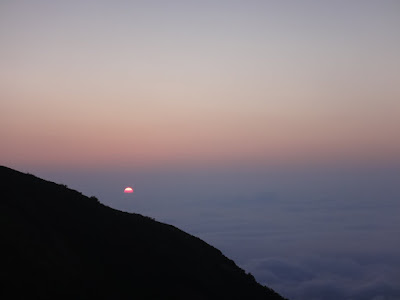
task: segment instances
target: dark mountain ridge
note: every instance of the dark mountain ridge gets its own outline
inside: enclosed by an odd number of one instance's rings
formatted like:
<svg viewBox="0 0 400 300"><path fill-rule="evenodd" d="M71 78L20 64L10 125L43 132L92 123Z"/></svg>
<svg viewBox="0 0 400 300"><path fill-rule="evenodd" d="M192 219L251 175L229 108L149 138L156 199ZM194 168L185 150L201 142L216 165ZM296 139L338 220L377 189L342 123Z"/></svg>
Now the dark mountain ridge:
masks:
<svg viewBox="0 0 400 300"><path fill-rule="evenodd" d="M94 197L87 197L76 191L69 189L64 185L54 183L4 167L0 166L0 238L1 242L0 299L213 299L284 299L272 290L257 283L252 275L246 273L231 260L222 255L220 251L201 240L182 231L173 226L158 222L142 215L122 212L103 205Z"/></svg>

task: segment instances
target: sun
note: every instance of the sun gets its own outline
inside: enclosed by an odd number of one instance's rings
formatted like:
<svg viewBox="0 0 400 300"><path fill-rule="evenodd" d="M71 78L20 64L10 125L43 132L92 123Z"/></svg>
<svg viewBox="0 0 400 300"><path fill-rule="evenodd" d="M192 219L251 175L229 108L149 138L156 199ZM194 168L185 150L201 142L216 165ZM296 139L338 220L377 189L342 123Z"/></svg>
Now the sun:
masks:
<svg viewBox="0 0 400 300"><path fill-rule="evenodd" d="M133 191L133 188L129 187L126 187L124 190L124 193L133 193L134 189Z"/></svg>

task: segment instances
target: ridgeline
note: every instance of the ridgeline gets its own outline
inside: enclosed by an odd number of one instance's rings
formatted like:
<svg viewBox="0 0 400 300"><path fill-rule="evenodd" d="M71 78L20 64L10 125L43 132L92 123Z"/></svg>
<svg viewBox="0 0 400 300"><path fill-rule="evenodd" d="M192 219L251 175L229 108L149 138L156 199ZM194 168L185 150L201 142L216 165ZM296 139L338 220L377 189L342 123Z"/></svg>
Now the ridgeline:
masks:
<svg viewBox="0 0 400 300"><path fill-rule="evenodd" d="M161 223L144 216L115 210L102 204L94 197L87 197L76 191L69 189L64 185L54 183L4 167L0 166L0 239L1 243L0 292L0 299L178 299L261 299L280 300L284 299L272 290L257 283L251 274L247 274L218 250L199 239L180 230L173 226Z"/></svg>

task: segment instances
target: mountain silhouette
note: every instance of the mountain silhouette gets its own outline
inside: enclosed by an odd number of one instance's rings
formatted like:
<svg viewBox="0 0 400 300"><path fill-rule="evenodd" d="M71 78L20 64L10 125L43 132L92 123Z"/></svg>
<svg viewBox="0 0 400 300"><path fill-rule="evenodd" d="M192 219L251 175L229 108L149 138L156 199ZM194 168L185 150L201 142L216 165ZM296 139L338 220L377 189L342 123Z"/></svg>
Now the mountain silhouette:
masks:
<svg viewBox="0 0 400 300"><path fill-rule="evenodd" d="M122 212L103 205L94 197L88 197L63 185L51 182L4 167L0 166L0 238L1 242L0 299L259 299L284 299L271 289L257 283L251 274L247 274L218 250L201 240L174 227L138 214Z"/></svg>

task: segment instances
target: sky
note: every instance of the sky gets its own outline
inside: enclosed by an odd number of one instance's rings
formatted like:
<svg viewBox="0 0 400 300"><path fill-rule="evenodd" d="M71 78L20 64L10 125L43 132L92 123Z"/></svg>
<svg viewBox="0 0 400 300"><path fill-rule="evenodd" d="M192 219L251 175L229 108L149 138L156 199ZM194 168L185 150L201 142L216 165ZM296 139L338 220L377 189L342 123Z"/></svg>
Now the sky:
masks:
<svg viewBox="0 0 400 300"><path fill-rule="evenodd" d="M231 165L236 163L244 165L342 164L399 163L400 141L397 137L400 111L400 65L399 4L395 1L273 1L2 1L0 26L1 48L1 133L3 144L1 155L5 163L15 165L34 165L96 167L105 166L147 167L214 164Z"/></svg>
<svg viewBox="0 0 400 300"><path fill-rule="evenodd" d="M345 299L400 299L400 285L393 279L400 276L400 257L392 250L400 247L395 212L399 212L400 152L400 5L398 1L306 1L121 1L5 1L0 2L0 164L66 184L89 195L96 195L103 203L122 210L142 213L175 225L206 240L253 273L259 282L271 286L292 299L329 299L328 295ZM127 199L121 192L129 184L135 188L134 198Z"/></svg>

